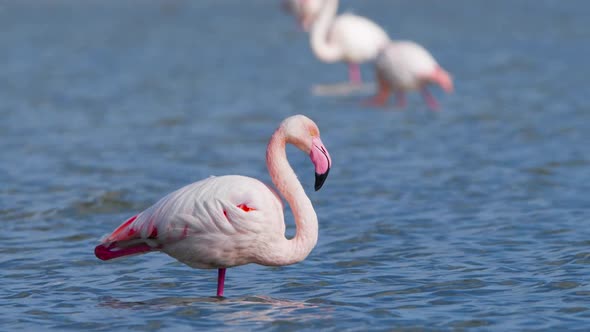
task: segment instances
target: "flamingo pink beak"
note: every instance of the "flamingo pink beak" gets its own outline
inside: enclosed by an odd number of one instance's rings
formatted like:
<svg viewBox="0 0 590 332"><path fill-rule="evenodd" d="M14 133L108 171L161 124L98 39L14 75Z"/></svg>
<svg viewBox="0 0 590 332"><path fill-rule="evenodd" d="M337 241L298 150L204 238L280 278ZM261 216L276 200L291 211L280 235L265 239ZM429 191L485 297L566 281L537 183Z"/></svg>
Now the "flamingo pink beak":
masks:
<svg viewBox="0 0 590 332"><path fill-rule="evenodd" d="M435 71L433 75L433 78L434 82L438 83L442 89L448 93L452 93L454 88L453 87L453 83L452 76L446 71L440 67L438 67Z"/></svg>
<svg viewBox="0 0 590 332"><path fill-rule="evenodd" d="M310 152L310 156L311 160L315 167L315 185L314 187L317 192L321 188L327 177L329 173L332 162L329 154L327 150L319 137L313 137L312 140L312 147Z"/></svg>

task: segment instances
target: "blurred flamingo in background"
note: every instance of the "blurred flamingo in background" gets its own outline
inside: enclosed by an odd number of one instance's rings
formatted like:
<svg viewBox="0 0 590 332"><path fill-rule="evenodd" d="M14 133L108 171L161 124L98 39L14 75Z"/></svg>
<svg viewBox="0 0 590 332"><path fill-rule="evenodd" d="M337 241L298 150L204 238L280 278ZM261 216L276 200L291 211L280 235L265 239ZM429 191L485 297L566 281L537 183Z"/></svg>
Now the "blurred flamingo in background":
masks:
<svg viewBox="0 0 590 332"><path fill-rule="evenodd" d="M300 25L304 31L309 31L310 28L321 8L324 0L283 0L283 7L289 12L293 14Z"/></svg>
<svg viewBox="0 0 590 332"><path fill-rule="evenodd" d="M368 103L372 105L380 106L384 106L392 92L396 95L397 105L404 108L406 104L405 92L413 90L420 90L428 106L433 110L439 110L439 104L428 90L426 85L433 84L438 84L442 89L448 93L453 92L453 84L451 75L442 68L425 48L411 41L391 41L379 54L375 63L375 67L378 86L378 92Z"/></svg>
<svg viewBox="0 0 590 332"><path fill-rule="evenodd" d="M219 268L217 296L223 296L226 268L251 263L272 266L279 266L297 263L306 258L317 242L318 232L318 220L311 202L286 158L286 143L292 144L309 155L315 167L315 190L319 190L327 177L331 164L330 156L320 138L319 129L313 121L301 114L285 119L271 137L266 154L266 162L272 181L293 210L297 234L291 239L285 238L285 225L281 198L269 187L260 181L249 177L235 175L212 177L193 183L167 195L149 208L126 221L112 233L104 238L95 249L95 255L102 260L155 251L161 251L194 268Z"/></svg>
<svg viewBox="0 0 590 332"><path fill-rule="evenodd" d="M347 13L337 16L338 0L323 0L323 4L311 27L310 38L311 47L317 58L324 62L331 63L342 61L349 63L349 81L356 84L362 83L359 64L368 61L374 60L381 49L390 41L386 32L374 22L364 17ZM298 0L304 2L311 0Z"/></svg>

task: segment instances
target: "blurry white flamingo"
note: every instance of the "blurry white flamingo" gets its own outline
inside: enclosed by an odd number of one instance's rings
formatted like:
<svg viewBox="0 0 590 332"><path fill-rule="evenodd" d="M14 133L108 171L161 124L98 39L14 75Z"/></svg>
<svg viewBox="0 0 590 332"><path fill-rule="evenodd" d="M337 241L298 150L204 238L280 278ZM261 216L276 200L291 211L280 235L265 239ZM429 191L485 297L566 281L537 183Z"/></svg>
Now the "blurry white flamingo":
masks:
<svg viewBox="0 0 590 332"><path fill-rule="evenodd" d="M451 75L442 68L425 48L411 41L392 41L380 52L376 60L375 65L378 88L378 92L368 103L378 106L384 106L392 92L396 95L397 105L404 108L406 104L405 92L413 90L420 90L428 106L433 110L438 110L439 106L437 101L427 89L427 85L432 83L437 84L448 93L453 92L453 84Z"/></svg>
<svg viewBox="0 0 590 332"><path fill-rule="evenodd" d="M283 6L286 10L294 15L297 20L304 31L309 31L310 28L321 8L324 0L283 0Z"/></svg>
<svg viewBox="0 0 590 332"><path fill-rule="evenodd" d="M349 80L353 83L361 83L361 78L359 64L368 61L374 60L381 49L389 42L389 38L386 32L374 22L364 17L346 13L336 17L338 5L338 0L323 0L323 5L319 13L316 17L312 25L310 35L310 41L311 47L315 55L323 62L332 63L342 61L349 63ZM306 2L310 0L298 0Z"/></svg>
<svg viewBox="0 0 590 332"><path fill-rule="evenodd" d="M313 121L301 114L285 119L271 137L266 154L267 166L273 183L292 208L296 226L296 235L291 239L285 238L285 225L281 198L269 187L258 180L248 177L235 175L212 177L193 183L167 195L149 208L126 221L102 241L95 249L95 254L100 260L105 260L153 251L161 251L194 268L219 268L217 296L223 296L226 268L251 263L272 266L292 265L305 259L317 242L318 232L317 217L311 202L297 178L286 157L286 143L292 144L309 155L315 167L315 191L321 188L330 170L331 158L320 138L319 129Z"/></svg>

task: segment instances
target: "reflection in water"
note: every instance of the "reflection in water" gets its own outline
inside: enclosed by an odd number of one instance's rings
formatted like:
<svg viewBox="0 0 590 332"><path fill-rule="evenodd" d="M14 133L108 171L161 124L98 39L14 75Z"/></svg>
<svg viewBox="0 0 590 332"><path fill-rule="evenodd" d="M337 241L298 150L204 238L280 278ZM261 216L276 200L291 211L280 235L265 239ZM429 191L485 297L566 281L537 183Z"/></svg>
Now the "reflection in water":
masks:
<svg viewBox="0 0 590 332"><path fill-rule="evenodd" d="M326 306L288 300L277 299L266 296L251 296L240 298L198 297L166 297L156 298L140 301L128 301L120 300L110 296L106 296L99 299L99 306L118 309L162 311L164 310L180 316L201 316L203 310L212 310L224 323L239 325L245 321L256 322L270 322L279 319L286 321L294 320L299 321L304 321L318 319L329 319L333 308Z"/></svg>
<svg viewBox="0 0 590 332"><path fill-rule="evenodd" d="M109 307L116 309L168 309L181 306L187 306L198 303L213 303L222 302L225 300L215 297L197 297L193 298L175 297L165 297L152 299L141 301L123 301L110 296L108 296L99 298L99 305Z"/></svg>

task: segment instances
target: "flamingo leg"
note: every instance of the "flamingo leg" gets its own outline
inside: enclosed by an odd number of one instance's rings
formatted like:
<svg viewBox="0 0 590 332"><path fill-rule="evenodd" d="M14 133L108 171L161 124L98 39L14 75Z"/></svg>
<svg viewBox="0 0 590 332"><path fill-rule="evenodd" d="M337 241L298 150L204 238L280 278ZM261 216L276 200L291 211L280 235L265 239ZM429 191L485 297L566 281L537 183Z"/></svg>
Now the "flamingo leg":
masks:
<svg viewBox="0 0 590 332"><path fill-rule="evenodd" d="M218 297L222 297L223 295L224 289L224 285L226 268L219 268L218 271L218 276L217 295Z"/></svg>
<svg viewBox="0 0 590 332"><path fill-rule="evenodd" d="M391 89L386 86L380 86L376 95L373 97L364 102L365 105L372 106L385 106L389 97L391 94Z"/></svg>
<svg viewBox="0 0 590 332"><path fill-rule="evenodd" d="M406 98L406 94L402 91L396 91L395 94L396 102L396 106L401 108L405 108L407 104Z"/></svg>
<svg viewBox="0 0 590 332"><path fill-rule="evenodd" d="M362 80L361 75L360 68L359 64L353 63L349 63L349 79L351 83L356 84L362 84Z"/></svg>
<svg viewBox="0 0 590 332"><path fill-rule="evenodd" d="M425 101L429 107L432 111L438 111L439 109L439 105L437 101L432 94L428 91L426 87L421 88L421 93Z"/></svg>
<svg viewBox="0 0 590 332"><path fill-rule="evenodd" d="M378 71L376 75L378 90L376 95L371 98L367 100L362 104L372 106L385 106L391 94L391 88L389 84L383 79L381 74Z"/></svg>

